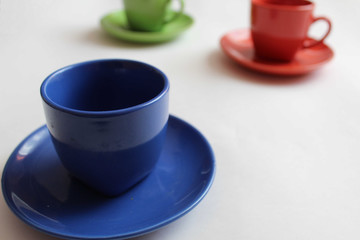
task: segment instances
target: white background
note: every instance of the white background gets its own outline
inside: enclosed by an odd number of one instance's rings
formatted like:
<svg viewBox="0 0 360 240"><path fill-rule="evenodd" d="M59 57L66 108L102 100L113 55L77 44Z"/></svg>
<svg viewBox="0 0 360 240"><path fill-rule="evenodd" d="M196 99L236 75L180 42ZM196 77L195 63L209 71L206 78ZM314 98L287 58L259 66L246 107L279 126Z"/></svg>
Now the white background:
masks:
<svg viewBox="0 0 360 240"><path fill-rule="evenodd" d="M0 5L0 168L2 169L12 151L23 138L45 122L39 92L40 84L46 76L60 67L81 61L104 58L125 58L143 61L158 67L168 75L171 85L170 112L192 124L202 132L212 145L217 161L217 174L211 190L202 202L191 212L177 221L153 233L139 238L143 240L158 239L174 240L223 239L268 240L351 240L360 239L360 51L359 12L360 2L356 0L331 1L327 0L316 0L315 15L325 15L331 18L334 27L326 42L335 52L335 58L321 69L311 74L300 77L282 78L264 75L246 70L229 60L222 52L219 46L219 40L227 31L249 27L250 0L186 0L186 12L195 19L195 24L179 38L169 43L154 45L148 45L125 43L107 36L100 30L99 19L104 15L123 6L120 0L1 0ZM14 216L0 196L0 240L37 240L54 239L29 227ZM311 30L312 36L320 36L326 26L318 23Z"/></svg>

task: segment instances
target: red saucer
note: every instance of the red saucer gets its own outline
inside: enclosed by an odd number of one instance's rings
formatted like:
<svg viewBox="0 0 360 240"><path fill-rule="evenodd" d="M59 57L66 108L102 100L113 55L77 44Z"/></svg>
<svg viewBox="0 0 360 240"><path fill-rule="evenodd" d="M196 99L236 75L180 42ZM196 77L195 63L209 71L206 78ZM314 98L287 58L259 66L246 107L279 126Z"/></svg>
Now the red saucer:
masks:
<svg viewBox="0 0 360 240"><path fill-rule="evenodd" d="M326 44L322 43L310 48L305 48L298 51L293 61L289 62L273 62L268 60L264 60L256 58L250 32L247 28L240 30L235 30L228 33L221 38L220 43L225 54L235 61L247 68L261 72L272 74L288 76L295 75L304 74L315 70L331 60L335 56L333 52ZM308 41L314 41L311 37Z"/></svg>

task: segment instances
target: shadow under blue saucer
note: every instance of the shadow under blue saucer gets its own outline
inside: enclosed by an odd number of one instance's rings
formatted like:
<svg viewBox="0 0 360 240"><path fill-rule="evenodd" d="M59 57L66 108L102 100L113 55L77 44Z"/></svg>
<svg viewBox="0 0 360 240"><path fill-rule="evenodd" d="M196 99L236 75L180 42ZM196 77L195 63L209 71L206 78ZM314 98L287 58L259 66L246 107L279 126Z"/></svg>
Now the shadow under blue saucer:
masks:
<svg viewBox="0 0 360 240"><path fill-rule="evenodd" d="M215 160L211 147L201 133L187 123L173 116L170 116L165 146L160 159L154 171L140 183L125 193L115 198L104 197L81 183L70 175L63 167L55 152L46 126L39 128L26 138L15 150L10 157L5 167L2 178L2 188L4 197L9 207L18 217L31 226L50 235L68 239L117 239L138 236L157 229L175 220L188 212L200 202L208 191L213 181L215 169Z"/></svg>

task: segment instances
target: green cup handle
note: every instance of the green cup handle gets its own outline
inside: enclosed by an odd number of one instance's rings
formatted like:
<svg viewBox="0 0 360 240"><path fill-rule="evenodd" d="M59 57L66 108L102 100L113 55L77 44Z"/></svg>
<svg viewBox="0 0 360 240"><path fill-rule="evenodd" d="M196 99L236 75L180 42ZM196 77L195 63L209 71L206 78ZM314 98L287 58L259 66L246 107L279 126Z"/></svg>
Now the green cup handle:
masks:
<svg viewBox="0 0 360 240"><path fill-rule="evenodd" d="M185 3L184 5L184 0L179 0L180 4L180 10L170 18L164 21L164 24L166 24L170 22L175 20L177 18L183 13L184 7Z"/></svg>

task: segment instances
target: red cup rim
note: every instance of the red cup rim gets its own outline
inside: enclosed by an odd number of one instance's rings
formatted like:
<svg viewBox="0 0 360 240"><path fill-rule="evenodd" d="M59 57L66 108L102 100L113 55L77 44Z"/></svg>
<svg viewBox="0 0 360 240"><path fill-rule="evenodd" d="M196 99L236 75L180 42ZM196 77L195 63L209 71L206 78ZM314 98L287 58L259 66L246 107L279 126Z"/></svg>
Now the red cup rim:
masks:
<svg viewBox="0 0 360 240"><path fill-rule="evenodd" d="M252 4L258 6L267 8L272 9L284 10L293 11L305 11L312 10L314 7L314 3L310 1L306 0L301 0L299 2L298 0L299 4L284 4L278 3L282 1L280 0L275 1L273 0L252 0Z"/></svg>

